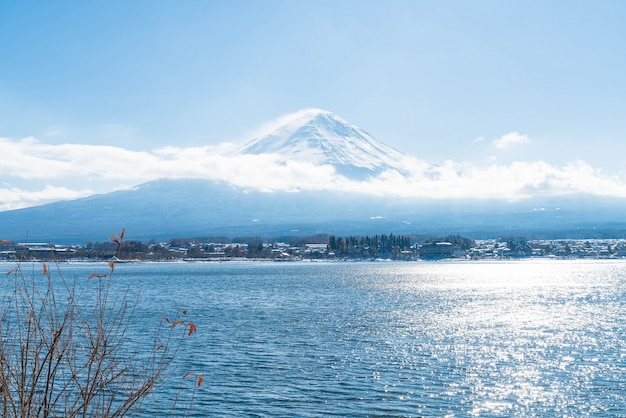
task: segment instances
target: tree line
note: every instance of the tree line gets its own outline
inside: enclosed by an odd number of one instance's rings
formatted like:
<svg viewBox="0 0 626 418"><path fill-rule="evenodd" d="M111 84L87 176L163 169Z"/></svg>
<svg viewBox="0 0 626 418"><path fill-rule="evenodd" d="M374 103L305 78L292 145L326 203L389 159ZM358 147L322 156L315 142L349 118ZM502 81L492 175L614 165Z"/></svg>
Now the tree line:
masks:
<svg viewBox="0 0 626 418"><path fill-rule="evenodd" d="M403 251L409 251L411 244L411 237L403 235L385 234L380 235L368 236L361 237L351 236L343 238L330 235L328 243L328 251L332 252L341 257L353 257L382 258L398 256Z"/></svg>

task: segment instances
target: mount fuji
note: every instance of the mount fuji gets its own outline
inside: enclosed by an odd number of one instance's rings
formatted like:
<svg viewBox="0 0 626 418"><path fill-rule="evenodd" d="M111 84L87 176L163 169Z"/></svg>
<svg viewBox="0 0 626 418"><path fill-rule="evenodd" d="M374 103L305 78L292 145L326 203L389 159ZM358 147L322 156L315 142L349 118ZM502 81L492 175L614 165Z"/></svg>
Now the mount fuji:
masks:
<svg viewBox="0 0 626 418"><path fill-rule="evenodd" d="M480 199L476 198L436 199L365 193L359 186L381 175L400 179L418 166L427 175L433 166L406 155L378 141L362 129L325 110L309 109L285 117L232 154L232 160L242 164L254 159L287 165L293 161L306 163L310 166L332 167L331 172L358 186L347 190L329 187L321 179L315 187L288 189L260 189L224 180L197 178L153 180L131 189L0 213L0 239L78 243L84 240L104 241L111 233L126 227L130 237L140 240L211 236L260 236L272 237L321 233L361 235L387 233L449 234L462 233L477 238L509 233L562 234L581 233L588 237L603 231L626 231L626 224L622 215L626 207L624 199L602 199L592 196L577 196L565 198L535 198L513 203L502 199Z"/></svg>
<svg viewBox="0 0 626 418"><path fill-rule="evenodd" d="M233 155L243 155L278 154L280 162L295 161L303 161L318 165L331 165L337 173L354 180L365 180L370 177L378 175L388 170L394 170L401 174L407 174L408 157L400 152L375 139L374 137L357 126L348 122L331 112L319 109L307 109L290 115L277 126L273 127L264 135L248 142Z"/></svg>

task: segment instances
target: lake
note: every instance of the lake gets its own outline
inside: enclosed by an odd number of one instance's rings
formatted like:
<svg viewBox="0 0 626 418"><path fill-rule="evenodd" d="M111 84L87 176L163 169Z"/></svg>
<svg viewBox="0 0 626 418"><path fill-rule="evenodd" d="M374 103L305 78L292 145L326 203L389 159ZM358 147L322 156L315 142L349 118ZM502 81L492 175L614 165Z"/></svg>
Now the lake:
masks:
<svg viewBox="0 0 626 418"><path fill-rule="evenodd" d="M131 288L131 294L140 295L133 322L143 329L157 326L160 319L183 309L198 328L180 353L181 370L203 374L204 382L195 395L194 410L197 416L483 416L626 416L626 260L541 260L472 262L238 263L117 264L114 275L115 289ZM65 276L109 272L105 264L61 264ZM165 387L156 397L169 397L172 391Z"/></svg>

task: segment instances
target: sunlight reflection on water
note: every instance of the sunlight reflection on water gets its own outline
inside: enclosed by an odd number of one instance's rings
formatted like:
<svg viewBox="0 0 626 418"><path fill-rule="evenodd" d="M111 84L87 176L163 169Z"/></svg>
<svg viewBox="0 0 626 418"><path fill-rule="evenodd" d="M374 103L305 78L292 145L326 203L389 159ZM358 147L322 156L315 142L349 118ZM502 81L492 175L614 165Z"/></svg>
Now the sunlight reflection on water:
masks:
<svg viewBox="0 0 626 418"><path fill-rule="evenodd" d="M574 414L573 405L580 414L599 412L602 408L594 405L597 386L602 381L607 395L622 399L624 357L623 344L615 344L620 335L613 334L623 317L623 293L617 301L613 292L623 287L623 278L615 279L616 271L604 268L599 276L596 263L558 263L540 262L493 263L464 265L461 274L453 272L454 267L437 269L436 277L443 280L431 282L432 288L444 291L453 301L445 311L445 318L438 314L433 320L434 332L445 334L454 348L456 366L465 367L465 376L461 385L470 389L473 414L505 414L525 415L530 410L545 414L551 411L556 414ZM583 405L570 397L586 389L590 390ZM617 370L620 378L612 382Z"/></svg>

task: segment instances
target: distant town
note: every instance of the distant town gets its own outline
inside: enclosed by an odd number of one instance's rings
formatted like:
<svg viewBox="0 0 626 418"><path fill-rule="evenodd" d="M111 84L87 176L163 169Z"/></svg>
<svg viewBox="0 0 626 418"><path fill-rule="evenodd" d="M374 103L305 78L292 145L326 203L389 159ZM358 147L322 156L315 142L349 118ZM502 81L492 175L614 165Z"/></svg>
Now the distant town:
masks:
<svg viewBox="0 0 626 418"><path fill-rule="evenodd" d="M476 240L459 236L429 237L410 235L381 235L358 237L339 237L332 235L321 234L316 236L278 239L213 237L207 238L173 238L165 242L156 241L144 242L130 240L117 243L112 241L96 242L86 242L80 245L55 244L51 242L41 243L18 243L7 241L0 241L0 261L21 261L98 262L108 261L131 262L222 262L242 260L293 261L327 260L332 261L371 260L394 260L403 261L452 259L481 260L535 258L588 259L607 259L626 258L626 239L575 239L529 240L522 237L505 237L496 239Z"/></svg>

